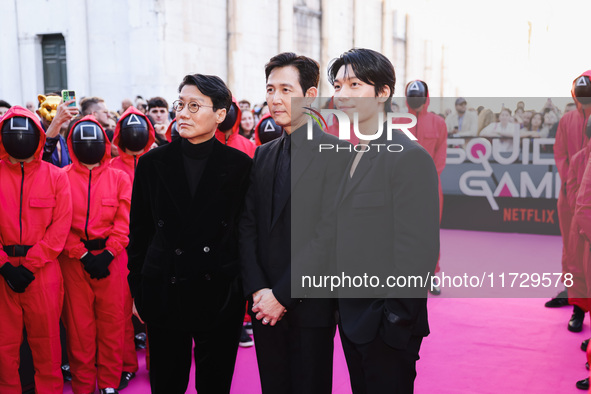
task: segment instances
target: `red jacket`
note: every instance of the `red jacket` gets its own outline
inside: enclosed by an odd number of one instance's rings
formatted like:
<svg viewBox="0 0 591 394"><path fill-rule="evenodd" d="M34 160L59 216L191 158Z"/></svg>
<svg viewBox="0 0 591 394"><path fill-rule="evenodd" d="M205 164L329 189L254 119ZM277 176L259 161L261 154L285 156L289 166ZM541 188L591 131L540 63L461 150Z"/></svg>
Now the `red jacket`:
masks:
<svg viewBox="0 0 591 394"><path fill-rule="evenodd" d="M567 201L570 208L574 213L576 204L577 196L582 181L589 155L589 143L584 148L572 156L566 181L566 191Z"/></svg>
<svg viewBox="0 0 591 394"><path fill-rule="evenodd" d="M55 261L64 247L72 219L72 203L68 178L63 170L41 159L46 138L37 116L20 106L13 106L0 121L0 127L11 118L17 116L26 117L35 124L40 131L39 145L31 162L12 164L0 140L0 205L1 209L0 220L0 267L8 261L14 264L18 262L34 273L44 266L48 262ZM33 245L24 257L9 257L1 248L5 245Z"/></svg>
<svg viewBox="0 0 591 394"><path fill-rule="evenodd" d="M216 130L215 135L218 140L222 143L226 145L234 148L246 154L253 159L256 147L250 140L244 137L239 134L239 128L241 120L241 115L242 113L239 107L237 99L233 97L232 100L235 103L237 111L237 117L235 122L232 128L232 132L227 139L225 133L220 131L221 130Z"/></svg>
<svg viewBox="0 0 591 394"><path fill-rule="evenodd" d="M427 95L426 101L422 108L418 113L408 105L408 99L407 104L409 112L417 117L417 125L408 130L418 139L419 144L430 154L433 159L437 170L438 175L441 175L446 163L447 141L447 127L444 120L439 116L428 111L430 99ZM402 119L399 123L408 123L408 119ZM408 83L404 90L408 90Z"/></svg>
<svg viewBox="0 0 591 394"><path fill-rule="evenodd" d="M81 164L75 156L72 144L72 132L68 137L68 147L72 153L72 164L64 168L70 181L74 204L71 229L64 251L70 258L80 259L87 251L81 239L89 240L108 237L106 244L106 249L116 256L124 250L128 243L130 202L131 198L131 183L129 177L123 172L109 166L110 154L110 144L105 133L106 146L105 154L101 160L100 165L91 171ZM92 115L87 115L76 123L72 129L80 122L89 120L94 122L104 131Z"/></svg>
<svg viewBox="0 0 591 394"><path fill-rule="evenodd" d="M117 123L113 139L113 143L119 148L119 156L111 159L111 167L124 171L129 176L132 184L134 177L135 169L137 165L137 161L143 154L147 152L155 141L155 131L151 123L144 114L132 106L130 106L121 116L120 121ZM121 120L126 118L130 114L132 113L143 117L147 122L149 130L149 138L144 152L135 156L125 153L123 148L120 145L120 140Z"/></svg>
<svg viewBox="0 0 591 394"><path fill-rule="evenodd" d="M587 241L591 241L591 163L587 160L582 181L577 194L574 219L575 219L577 224L587 239Z"/></svg>
<svg viewBox="0 0 591 394"><path fill-rule="evenodd" d="M587 144L588 140L585 134L586 123L591 113L591 108L584 110L579 102L575 99L577 110L568 112L560 119L556 134L554 146L554 155L557 168L563 184L567 181L570 161L573 155L582 149ZM575 98L574 90L575 82L580 76L573 81L571 92L572 97ZM580 75L591 76L591 69Z"/></svg>

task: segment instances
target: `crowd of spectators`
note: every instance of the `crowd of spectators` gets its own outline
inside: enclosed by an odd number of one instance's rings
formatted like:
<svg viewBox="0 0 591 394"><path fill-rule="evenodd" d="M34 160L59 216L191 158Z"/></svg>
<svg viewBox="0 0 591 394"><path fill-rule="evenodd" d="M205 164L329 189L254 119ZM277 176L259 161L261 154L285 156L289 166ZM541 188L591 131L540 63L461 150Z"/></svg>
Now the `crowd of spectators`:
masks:
<svg viewBox="0 0 591 394"><path fill-rule="evenodd" d="M514 110L504 106L497 112L483 106L474 107L468 106L467 100L461 97L456 99L454 111L447 109L445 113L439 114L446 122L448 138L468 138L483 137L491 140L500 139L500 149L507 152L513 150L513 139L520 140L526 138L555 138L559 120L568 112L577 109L574 102L567 103L562 111L549 98L540 110L532 109L526 109L524 101L519 101ZM553 146L549 145L542 148L546 152L551 152Z"/></svg>
<svg viewBox="0 0 591 394"><path fill-rule="evenodd" d="M525 109L525 102L520 100L514 110L503 106L499 112L495 112L491 109L480 106L476 108L468 106L466 99L459 97L455 103L455 111L449 111L449 115L439 114L445 119L449 138L472 137L506 137L514 135L516 129L520 138L554 138L559 121L564 114L577 108L573 102L568 103L562 111L549 98L541 109Z"/></svg>

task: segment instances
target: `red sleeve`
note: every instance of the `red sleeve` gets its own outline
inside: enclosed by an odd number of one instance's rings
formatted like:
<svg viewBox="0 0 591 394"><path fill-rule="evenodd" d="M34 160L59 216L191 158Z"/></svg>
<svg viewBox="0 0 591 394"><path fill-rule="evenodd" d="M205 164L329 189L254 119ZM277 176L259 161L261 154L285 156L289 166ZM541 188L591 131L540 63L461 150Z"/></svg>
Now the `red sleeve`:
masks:
<svg viewBox="0 0 591 394"><path fill-rule="evenodd" d="M72 210L71 191L68 177L65 172L59 170L56 176L55 194L56 204L53 210L52 221L46 230L41 240L36 243L28 252L23 266L34 273L40 268L44 266L46 262L55 260L62 251L71 227L72 215Z"/></svg>
<svg viewBox="0 0 591 394"><path fill-rule="evenodd" d="M119 255L127 246L129 242L129 224L131 195L131 183L129 177L121 171L118 178L117 195L119 203L115 216L112 230L106 243L106 250L110 251L115 256Z"/></svg>
<svg viewBox="0 0 591 394"><path fill-rule="evenodd" d="M446 164L447 150L447 130L445 122L441 120L438 125L438 129L439 135L436 145L435 149L434 160L436 167L437 172L439 176L440 176Z"/></svg>
<svg viewBox="0 0 591 394"><path fill-rule="evenodd" d="M568 176L568 167L569 165L568 158L567 141L568 137L565 125L565 119L563 118L559 123L556 134L554 146L554 157L558 172L561 178L562 183L563 185Z"/></svg>
<svg viewBox="0 0 591 394"><path fill-rule="evenodd" d="M84 254L88 252L84 244L81 242L80 237L77 237L71 230L68 235L64 249L64 252L71 258L80 259Z"/></svg>
<svg viewBox="0 0 591 394"><path fill-rule="evenodd" d="M587 239L591 241L591 168L590 161L587 161L585 170L576 200L575 213L575 218L576 222Z"/></svg>
<svg viewBox="0 0 591 394"><path fill-rule="evenodd" d="M577 177L579 170L584 171L584 168L580 170L580 166L586 165L581 161L582 156L578 153L573 157L572 164L569 168L566 180L566 190L567 201L572 211L574 211L576 202L579 185L577 181Z"/></svg>
<svg viewBox="0 0 591 394"><path fill-rule="evenodd" d="M4 265L5 263L9 261L8 259L8 255L3 250L3 248L1 244L0 245L0 267Z"/></svg>

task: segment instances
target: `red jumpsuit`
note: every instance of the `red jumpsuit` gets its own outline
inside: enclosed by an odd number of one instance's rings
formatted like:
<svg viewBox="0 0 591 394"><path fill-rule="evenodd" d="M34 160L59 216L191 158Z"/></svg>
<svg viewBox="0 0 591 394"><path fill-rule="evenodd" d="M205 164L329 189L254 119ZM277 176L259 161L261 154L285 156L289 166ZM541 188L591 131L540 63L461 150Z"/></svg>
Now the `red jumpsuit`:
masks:
<svg viewBox="0 0 591 394"><path fill-rule="evenodd" d="M428 95L426 101L421 110L417 112L409 106L407 100L407 105L409 112L417 117L417 125L408 130L417 138L419 143L431 156L435 164L439 180L439 195L440 223L443 209L443 196L441 182L441 173L445 167L447 154L447 127L443 118L428 111L430 100ZM400 119L398 123L408 123L408 119ZM439 259L435 271L439 273ZM408 91L408 83L404 90Z"/></svg>
<svg viewBox="0 0 591 394"><path fill-rule="evenodd" d="M239 134L239 130L242 112L235 97L232 97L232 101L236 104L237 114L236 122L232 127L232 134L226 139L225 133L217 129L214 136L221 142L246 154L253 159L256 148L256 145L250 140ZM252 321L248 312L248 304L247 302L245 312L244 321L248 322Z"/></svg>
<svg viewBox="0 0 591 394"><path fill-rule="evenodd" d="M123 252L128 243L131 184L126 174L109 166L110 144L105 133L106 149L99 166L91 170L80 164L76 156L72 154L72 164L65 168L70 181L73 204L72 224L63 253L59 257L64 279L65 292L63 318L67 333L69 361L73 377L72 384L74 393L85 393L94 392L97 380L100 389L119 386L122 370L124 327L124 289L129 287L121 269ZM92 279L79 260L87 251L96 255L107 249L115 257L109 266L110 275L102 280ZM106 239L104 247L89 251L82 241ZM98 124L92 115L88 115L77 122L90 120ZM68 148L74 153L71 132L68 141Z"/></svg>
<svg viewBox="0 0 591 394"><path fill-rule="evenodd" d="M155 132L151 124L145 115L135 108L131 106L122 114L114 132L113 143L118 147L119 155L111 160L111 167L121 170L127 174L132 184L133 183L137 162L142 155L147 152L155 141ZM120 146L120 140L121 120L124 120L131 113L144 117L148 125L149 134L149 138L144 152L137 155L130 155L126 153L124 148ZM123 371L135 373L138 369L138 364L134 338L134 329L132 319L133 300L129 290L129 286L125 286L124 295L125 328L123 358ZM122 277L127 278L129 271L127 267L127 252L124 250L121 254L120 258Z"/></svg>
<svg viewBox="0 0 591 394"><path fill-rule="evenodd" d="M408 130L418 139L419 144L430 154L434 161L439 178L440 215L440 220L443 206L443 197L440 177L446 163L447 147L447 128L444 120L439 116L428 111L430 100L428 96L425 103L422 108L418 113L407 104L409 112L417 117L417 125ZM408 120L400 120L400 123L408 122Z"/></svg>
<svg viewBox="0 0 591 394"><path fill-rule="evenodd" d="M581 235L583 242L582 248L583 252L582 275L587 281L586 286L587 294L584 296L588 299L591 298L591 212L591 164L588 160L589 154L587 153L587 160L584 163L584 171L580 186L577 193L574 214L574 220L579 228L579 234ZM587 349L587 361L591 363L591 345ZM587 146L586 149L588 153L591 147ZM582 309L589 311L589 304L586 308ZM573 278L573 286L577 280ZM570 284L565 281L565 285Z"/></svg>
<svg viewBox="0 0 591 394"><path fill-rule="evenodd" d="M218 140L222 143L233 148L237 149L246 154L253 159L256 148L255 144L253 142L239 134L239 130L241 119L241 115L242 113L239 107L237 100L233 96L232 100L236 105L237 113L237 117L235 122L232 128L232 132L227 139L225 133L218 130L216 130L215 135Z"/></svg>
<svg viewBox="0 0 591 394"><path fill-rule="evenodd" d="M558 198L557 205L558 218L563 241L562 268L563 273L568 273L568 252L569 232L574 213L569 206L566 194L566 181L568 177L569 166L572 156L586 146L588 139L585 134L586 121L591 113L591 109L584 110L575 97L574 91L575 83L577 77L573 82L571 93L577 105L577 110L568 112L560 119L555 137L554 152L555 161L562 183L561 191ZM591 76L591 69L581 75Z"/></svg>
<svg viewBox="0 0 591 394"><path fill-rule="evenodd" d="M63 299L63 282L57 257L63 248L69 231L72 215L72 204L68 178L62 169L41 160L46 137L36 116L24 108L15 106L8 111L0 122L0 126L14 116L28 117L40 131L39 145L32 162L12 164L0 142L0 266L8 262L14 266L23 265L34 274L35 278L23 293L15 293L0 277L0 394L22 393L21 384L18 371L20 362L20 347L23 337L23 323L26 329L35 367L35 382L37 393L63 393L63 380L61 370L61 351L59 323ZM9 257L4 249L8 245L32 245L24 257Z"/></svg>
<svg viewBox="0 0 591 394"><path fill-rule="evenodd" d="M572 220L569 232L567 253L568 257L566 261L566 272L573 274L573 285L569 287L569 302L574 305L578 306L585 311L589 311L589 307L587 297L587 281L584 272L584 267L585 237L581 231L580 227L577 220ZM571 212L575 212L578 191L581 185L589 155L589 145L588 145L571 157L566 184L566 199Z"/></svg>

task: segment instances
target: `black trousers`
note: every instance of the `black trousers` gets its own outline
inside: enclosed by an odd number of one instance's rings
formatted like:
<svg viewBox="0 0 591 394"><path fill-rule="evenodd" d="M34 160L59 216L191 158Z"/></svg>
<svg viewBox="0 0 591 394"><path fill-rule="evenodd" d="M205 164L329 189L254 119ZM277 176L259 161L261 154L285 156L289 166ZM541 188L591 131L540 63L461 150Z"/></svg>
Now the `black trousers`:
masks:
<svg viewBox="0 0 591 394"><path fill-rule="evenodd" d="M333 355L335 327L307 328L290 326L284 318L273 327L263 324L253 317L253 330L260 378L263 393L268 394L288 393L299 394L312 394L316 393L331 394L332 388Z"/></svg>
<svg viewBox="0 0 591 394"><path fill-rule="evenodd" d="M406 349L395 349L386 344L379 335L371 342L361 345L351 342L346 336L340 327L339 330L350 377L353 394L408 394L413 393L416 374L416 362L419 358L419 350L423 338L419 336L411 336Z"/></svg>
<svg viewBox="0 0 591 394"><path fill-rule="evenodd" d="M190 331L163 327L156 325L147 324L147 329L150 353L150 383L153 394L184 394L188 388L190 368L192 361L192 354L193 340L195 344L194 353L196 363L195 368L195 386L199 394L218 393L229 393L233 375L244 314L244 304L239 304L221 324L212 329L201 331Z"/></svg>

